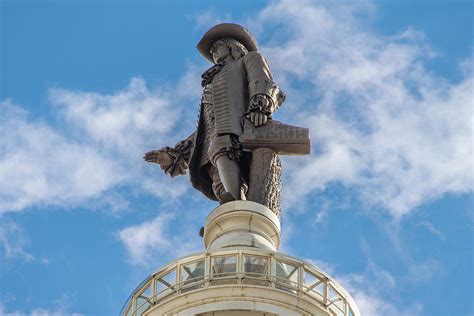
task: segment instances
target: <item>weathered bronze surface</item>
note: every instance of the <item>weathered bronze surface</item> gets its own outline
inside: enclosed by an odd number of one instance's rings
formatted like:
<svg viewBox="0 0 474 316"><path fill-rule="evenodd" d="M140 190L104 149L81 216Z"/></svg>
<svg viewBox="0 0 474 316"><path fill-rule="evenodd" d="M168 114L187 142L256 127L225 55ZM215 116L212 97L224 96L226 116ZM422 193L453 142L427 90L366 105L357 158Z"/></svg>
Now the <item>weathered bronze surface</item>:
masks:
<svg viewBox="0 0 474 316"><path fill-rule="evenodd" d="M270 120L263 126L256 127L247 120L244 121L244 132L240 135L239 140L242 144L243 150L252 151L258 148L264 147L269 148L281 155L308 155L310 152L309 128L305 128L288 125L274 120Z"/></svg>
<svg viewBox="0 0 474 316"><path fill-rule="evenodd" d="M189 168L190 179L193 186L209 198L223 203L239 199L247 199L263 204L279 215L281 207L281 165L278 155L308 155L310 150L309 129L287 125L272 119L272 114L285 100L285 95L273 80L267 61L259 52L257 42L247 29L237 24L224 23L215 26L205 33L197 46L200 53L214 65L203 73L202 80L203 94L201 100L199 121L195 132L172 147L166 147L148 152L143 156L146 161L159 164L166 174L171 176L184 175Z"/></svg>

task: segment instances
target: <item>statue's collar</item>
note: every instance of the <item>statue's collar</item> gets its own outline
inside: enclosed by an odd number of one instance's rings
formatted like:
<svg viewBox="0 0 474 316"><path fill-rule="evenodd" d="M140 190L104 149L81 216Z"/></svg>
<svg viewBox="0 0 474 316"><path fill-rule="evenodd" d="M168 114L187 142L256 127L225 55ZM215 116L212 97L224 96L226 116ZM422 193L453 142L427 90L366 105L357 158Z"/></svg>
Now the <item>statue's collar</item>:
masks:
<svg viewBox="0 0 474 316"><path fill-rule="evenodd" d="M211 83L215 75L222 69L225 64L223 63L219 63L217 64L216 64L207 70L201 75L202 81L201 83L202 87L203 87Z"/></svg>

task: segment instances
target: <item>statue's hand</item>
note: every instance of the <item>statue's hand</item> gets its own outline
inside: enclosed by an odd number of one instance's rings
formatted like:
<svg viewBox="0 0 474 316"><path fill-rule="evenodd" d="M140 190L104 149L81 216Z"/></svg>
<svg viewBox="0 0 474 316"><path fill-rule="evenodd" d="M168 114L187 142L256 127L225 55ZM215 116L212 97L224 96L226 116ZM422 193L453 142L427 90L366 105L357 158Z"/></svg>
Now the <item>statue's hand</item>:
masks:
<svg viewBox="0 0 474 316"><path fill-rule="evenodd" d="M162 170L169 176L173 177L186 174L186 170L188 166L183 157L181 157L177 151L172 148L166 147L159 150L155 150L145 153L144 157L143 157L145 161L151 162L159 164Z"/></svg>
<svg viewBox="0 0 474 316"><path fill-rule="evenodd" d="M257 94L251 98L246 116L256 127L261 126L266 124L272 112L273 104L272 100L266 95L262 94Z"/></svg>
<svg viewBox="0 0 474 316"><path fill-rule="evenodd" d="M246 115L246 118L250 119L250 120L256 127L261 126L266 124L269 116L259 111L253 111Z"/></svg>
<svg viewBox="0 0 474 316"><path fill-rule="evenodd" d="M166 148L163 148L159 150L155 150L145 153L144 157L143 157L145 161L159 164L163 169L163 167L167 167L172 164L173 164L174 161L172 156L171 156Z"/></svg>

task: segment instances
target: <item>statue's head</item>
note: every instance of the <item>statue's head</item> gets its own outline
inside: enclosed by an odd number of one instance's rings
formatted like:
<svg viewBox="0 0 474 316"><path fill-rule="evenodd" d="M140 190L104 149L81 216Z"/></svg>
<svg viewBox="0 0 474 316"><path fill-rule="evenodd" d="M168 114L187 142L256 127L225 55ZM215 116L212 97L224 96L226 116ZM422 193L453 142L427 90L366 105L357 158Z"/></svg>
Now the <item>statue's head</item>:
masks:
<svg viewBox="0 0 474 316"><path fill-rule="evenodd" d="M237 24L229 23L222 23L213 27L207 31L197 45L198 50L203 56L211 62L215 63L212 51L217 51L217 47L223 43L224 43L227 49L223 47L221 53L225 53L229 54L235 59L239 58L251 51L258 51L258 46L255 39L247 29Z"/></svg>
<svg viewBox="0 0 474 316"><path fill-rule="evenodd" d="M248 52L244 45L236 40L231 38L223 38L225 39L220 39L214 42L210 50L210 54L211 54L215 64L223 60L230 55L234 59L238 59L248 53Z"/></svg>

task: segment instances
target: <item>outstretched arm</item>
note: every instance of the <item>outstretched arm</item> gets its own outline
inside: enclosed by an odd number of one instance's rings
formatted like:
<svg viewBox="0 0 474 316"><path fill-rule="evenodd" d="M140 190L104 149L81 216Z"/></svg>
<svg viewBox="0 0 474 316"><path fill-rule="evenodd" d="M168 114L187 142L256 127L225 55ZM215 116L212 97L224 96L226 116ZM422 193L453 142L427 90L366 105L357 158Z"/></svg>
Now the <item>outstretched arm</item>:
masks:
<svg viewBox="0 0 474 316"><path fill-rule="evenodd" d="M144 157L143 157L145 161L159 164L162 170L169 176L173 177L186 174L186 169L188 168L188 164L193 146L194 146L194 133L185 139L177 143L174 148L166 146L158 150L155 150L145 153Z"/></svg>

